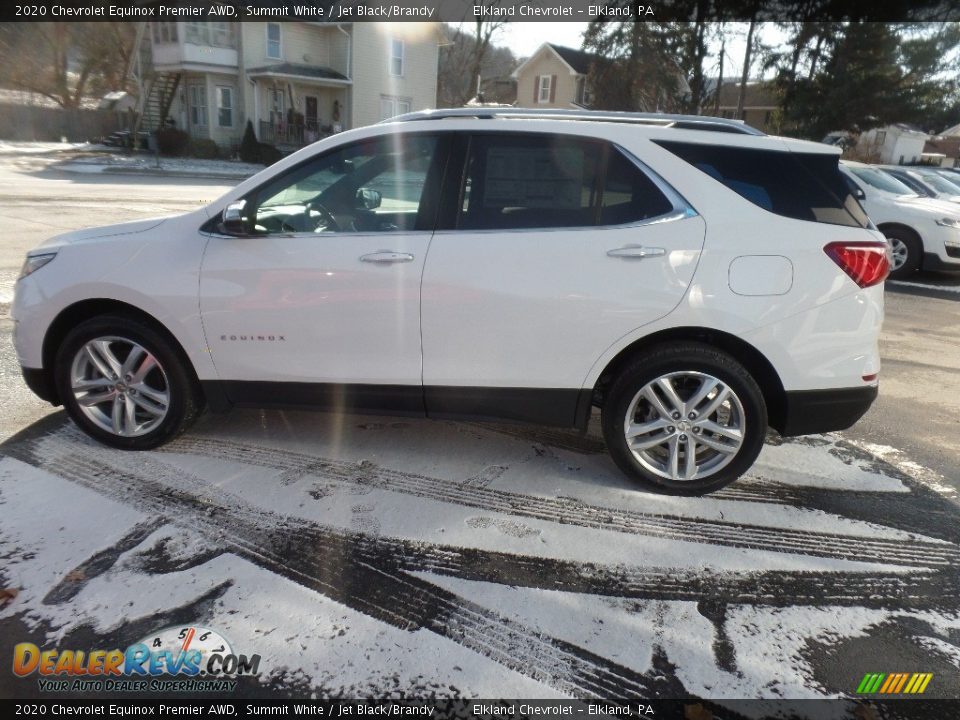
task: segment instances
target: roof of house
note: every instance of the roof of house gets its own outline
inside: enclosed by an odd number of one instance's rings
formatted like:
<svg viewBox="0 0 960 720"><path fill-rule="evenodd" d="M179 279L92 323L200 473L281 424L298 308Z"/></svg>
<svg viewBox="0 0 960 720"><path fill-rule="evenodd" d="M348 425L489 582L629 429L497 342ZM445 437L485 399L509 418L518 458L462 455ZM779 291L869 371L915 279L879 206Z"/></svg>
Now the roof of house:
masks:
<svg viewBox="0 0 960 720"><path fill-rule="evenodd" d="M558 45L551 43L547 43L573 70L580 74L589 74L590 66L596 57L594 54L585 51Z"/></svg>
<svg viewBox="0 0 960 720"><path fill-rule="evenodd" d="M591 65L598 57L588 52L550 43L543 43L532 55L524 60L512 73L512 78L517 78L524 67L545 50L551 51L561 59L570 69L574 73L584 75L589 73Z"/></svg>
<svg viewBox="0 0 960 720"><path fill-rule="evenodd" d="M950 137L960 136L960 124L959 124L946 129L939 135Z"/></svg>
<svg viewBox="0 0 960 720"><path fill-rule="evenodd" d="M319 66L290 63L285 62L272 65L248 69L248 73L252 76L259 75L274 75L291 76L318 79L349 80L346 76L330 68Z"/></svg>

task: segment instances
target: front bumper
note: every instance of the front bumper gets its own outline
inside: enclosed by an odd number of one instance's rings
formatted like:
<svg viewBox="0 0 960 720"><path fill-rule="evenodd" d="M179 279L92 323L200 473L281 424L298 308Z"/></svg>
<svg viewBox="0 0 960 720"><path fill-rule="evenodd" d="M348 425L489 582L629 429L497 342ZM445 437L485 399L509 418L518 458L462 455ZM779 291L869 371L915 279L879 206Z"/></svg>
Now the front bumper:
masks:
<svg viewBox="0 0 960 720"><path fill-rule="evenodd" d="M953 272L960 272L960 255L955 259L950 256L949 260L944 260L939 254L926 252L928 253L924 253L922 266L924 270L932 271Z"/></svg>
<svg viewBox="0 0 960 720"><path fill-rule="evenodd" d="M781 427L776 428L784 437L820 433L847 429L857 422L868 410L878 395L878 385L864 387L824 390L790 391L786 392L786 406Z"/></svg>
<svg viewBox="0 0 960 720"><path fill-rule="evenodd" d="M21 371L25 382L32 392L42 399L56 406L62 404L58 396L58 394L49 374L40 368L29 368L21 366Z"/></svg>

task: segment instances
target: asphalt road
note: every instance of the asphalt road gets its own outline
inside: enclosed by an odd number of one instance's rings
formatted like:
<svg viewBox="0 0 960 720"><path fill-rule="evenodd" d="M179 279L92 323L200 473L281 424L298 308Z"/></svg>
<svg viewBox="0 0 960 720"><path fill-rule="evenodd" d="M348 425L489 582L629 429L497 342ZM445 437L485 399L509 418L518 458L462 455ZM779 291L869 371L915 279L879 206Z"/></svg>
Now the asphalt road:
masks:
<svg viewBox="0 0 960 720"><path fill-rule="evenodd" d="M669 498L636 492L610 463L595 427L586 435L531 427L247 410L201 420L189 434L155 453L120 453L94 444L23 387L9 339L7 307L0 305L0 589L16 588L17 596L0 602L0 663L7 663L16 641L83 649L125 647L140 638L158 640L164 627L215 628L241 652L262 655L262 675L240 683L236 692L250 696L344 696L820 698L853 696L865 672L933 672L928 697L960 698L960 470L960 444L956 437L960 400L960 279L922 276L888 287L881 397L861 423L845 434L768 441L756 466L736 484L705 499ZM24 250L56 231L190 209L224 191L218 182L64 175L42 157L0 157L0 213L9 228L0 252L0 289L11 286ZM36 681L0 673L0 697L44 697Z"/></svg>

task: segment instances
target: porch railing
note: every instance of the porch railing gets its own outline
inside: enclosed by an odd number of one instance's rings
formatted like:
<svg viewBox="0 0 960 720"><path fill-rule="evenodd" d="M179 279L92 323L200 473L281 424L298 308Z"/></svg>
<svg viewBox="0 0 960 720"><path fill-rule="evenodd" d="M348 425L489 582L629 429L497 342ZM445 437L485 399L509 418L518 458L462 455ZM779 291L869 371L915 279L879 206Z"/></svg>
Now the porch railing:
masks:
<svg viewBox="0 0 960 720"><path fill-rule="evenodd" d="M259 138L261 142L277 145L289 145L302 146L316 141L332 134L332 129L322 125L317 121L308 120L301 123L290 123L283 121L277 121L261 120L259 124Z"/></svg>

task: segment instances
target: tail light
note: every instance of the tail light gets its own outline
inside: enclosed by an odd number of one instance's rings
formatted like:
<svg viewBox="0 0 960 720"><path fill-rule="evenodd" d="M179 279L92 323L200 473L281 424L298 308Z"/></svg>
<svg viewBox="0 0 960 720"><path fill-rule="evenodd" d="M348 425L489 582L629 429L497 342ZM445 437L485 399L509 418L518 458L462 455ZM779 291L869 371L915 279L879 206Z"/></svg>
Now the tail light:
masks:
<svg viewBox="0 0 960 720"><path fill-rule="evenodd" d="M881 242L834 242L826 245L823 250L860 288L866 288L884 282L890 271L890 264L887 245Z"/></svg>

